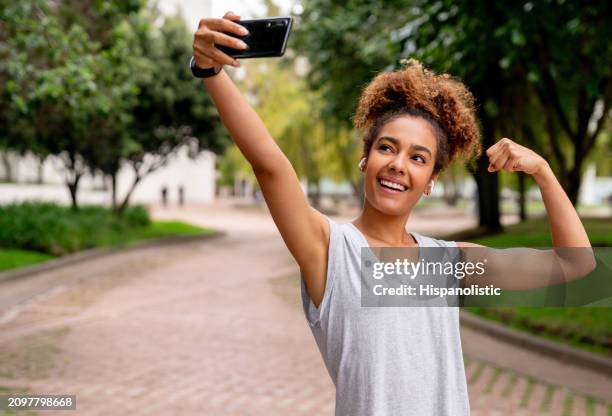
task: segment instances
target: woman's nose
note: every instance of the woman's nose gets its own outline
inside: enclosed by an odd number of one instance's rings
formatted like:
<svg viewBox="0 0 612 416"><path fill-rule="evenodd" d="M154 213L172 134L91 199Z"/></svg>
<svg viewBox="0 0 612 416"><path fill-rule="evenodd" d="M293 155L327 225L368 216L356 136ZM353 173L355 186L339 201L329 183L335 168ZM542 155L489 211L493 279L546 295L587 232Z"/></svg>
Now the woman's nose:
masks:
<svg viewBox="0 0 612 416"><path fill-rule="evenodd" d="M390 169L399 173L404 174L405 172L404 161L402 156L396 156L390 163L389 167Z"/></svg>

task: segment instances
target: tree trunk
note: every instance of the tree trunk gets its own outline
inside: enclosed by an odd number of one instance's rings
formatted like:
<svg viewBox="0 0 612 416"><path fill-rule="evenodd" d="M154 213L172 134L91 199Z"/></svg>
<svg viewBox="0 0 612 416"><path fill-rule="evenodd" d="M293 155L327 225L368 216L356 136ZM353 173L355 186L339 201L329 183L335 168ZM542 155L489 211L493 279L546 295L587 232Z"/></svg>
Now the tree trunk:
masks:
<svg viewBox="0 0 612 416"><path fill-rule="evenodd" d="M521 223L527 219L526 204L526 199L525 178L525 174L522 172L518 172L518 179L519 199L518 203L519 207L519 214Z"/></svg>
<svg viewBox="0 0 612 416"><path fill-rule="evenodd" d="M579 201L578 200L581 183L581 174L580 172L581 168L581 164L573 167L568 176L566 183L565 190L572 204L576 206Z"/></svg>
<svg viewBox="0 0 612 416"><path fill-rule="evenodd" d="M448 206L452 207L456 206L459 198L458 191L457 180L457 176L452 168L447 171L446 176L444 182L444 195L443 197Z"/></svg>
<svg viewBox="0 0 612 416"><path fill-rule="evenodd" d="M320 199L321 195L320 190L320 182L318 178L317 178L312 181L313 185L314 183L315 189L314 191L310 196L312 203L313 208L319 210L320 206Z"/></svg>
<svg viewBox="0 0 612 416"><path fill-rule="evenodd" d="M497 232L501 231L499 199L499 184L497 172L492 173L488 172L489 159L483 151L482 155L477 161L477 168L474 176L478 190L478 204L479 226L484 228L489 232ZM491 121L485 116L481 117L483 132L483 149L486 149L493 145L494 130Z"/></svg>
<svg viewBox="0 0 612 416"><path fill-rule="evenodd" d="M12 167L9 159L9 155L8 150L5 150L1 152L2 158L2 160L4 167L5 172L4 179L7 182L13 182Z"/></svg>
<svg viewBox="0 0 612 416"><path fill-rule="evenodd" d="M39 184L43 184L44 182L44 163L45 159L44 157L40 157L39 159L39 163L37 167L37 183Z"/></svg>
<svg viewBox="0 0 612 416"><path fill-rule="evenodd" d="M363 206L365 199L363 179L363 177L361 177L357 182L351 181L350 182L355 197L358 201L360 206Z"/></svg>
<svg viewBox="0 0 612 416"><path fill-rule="evenodd" d="M109 175L111 180L111 202L112 208L115 212L117 208L117 172L113 172L113 173Z"/></svg>
<svg viewBox="0 0 612 416"><path fill-rule="evenodd" d="M74 180L71 181L67 181L67 185L70 193L71 199L71 206L74 211L78 210L78 204L77 197L78 187L81 176L80 174L75 174Z"/></svg>
<svg viewBox="0 0 612 416"><path fill-rule="evenodd" d="M124 199L120 205L117 210L118 215L122 215L128 205L133 192L138 184L142 178L141 177L137 175L134 180L134 181L130 187Z"/></svg>

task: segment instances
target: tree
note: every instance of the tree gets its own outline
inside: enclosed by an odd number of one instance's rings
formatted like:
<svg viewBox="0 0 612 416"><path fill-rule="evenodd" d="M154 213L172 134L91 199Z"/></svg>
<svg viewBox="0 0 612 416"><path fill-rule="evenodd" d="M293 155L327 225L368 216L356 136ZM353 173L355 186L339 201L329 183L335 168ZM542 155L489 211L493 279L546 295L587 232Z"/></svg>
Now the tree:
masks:
<svg viewBox="0 0 612 416"><path fill-rule="evenodd" d="M0 69L1 76L7 80L6 89L2 95L3 106L8 107L8 115L11 119L5 132L7 146L23 151L28 150L38 155L42 159L51 154L59 156L63 160L66 173L66 184L70 192L73 208L77 208L77 192L80 179L88 169L86 154L92 154L106 131L106 140L116 137L127 120L125 109L129 106L134 92L125 67L127 63L116 58L130 56L123 49L124 45L117 25L107 29L108 42L103 44L92 39L86 30L71 17L69 4L61 2L49 2L41 0L30 0L25 2L11 3L2 8L3 16L1 54L9 59ZM100 11L109 18L113 3L90 2L89 11ZM89 31L100 27L95 20L88 24ZM113 22L117 22L120 17L114 16Z"/></svg>
<svg viewBox="0 0 612 416"><path fill-rule="evenodd" d="M220 123L208 96L191 75L186 65L191 54L191 36L179 15L165 20L159 28L160 17L154 7L145 9L143 0L116 1L68 0L53 2L42 0L28 0L8 3L0 9L0 82L0 107L1 113L0 146L22 151L30 151L42 158L53 154L63 159L73 207L77 208L77 193L80 180L86 172L101 173L111 178L114 206L117 200L116 183L117 173L124 162L134 169L135 179L118 207L120 213L125 208L136 186L146 175L164 165L178 147L190 143L193 156L203 148L219 152L228 142L217 129Z"/></svg>
<svg viewBox="0 0 612 416"><path fill-rule="evenodd" d="M122 201L118 205L119 212L123 211L136 187L147 175L165 165L178 148L185 145L190 146L190 155L195 156L205 149L220 153L230 142L221 129L221 123L210 98L199 80L193 78L187 67L191 52L191 36L181 15L164 18L161 27L144 34L141 45L145 57L147 58L145 76L140 77L137 84L138 92L136 103L131 109L132 119L126 127L126 143L119 155L133 171L134 178ZM109 172L113 178L120 164L116 158ZM156 16L157 12L152 10L152 15Z"/></svg>
<svg viewBox="0 0 612 416"><path fill-rule="evenodd" d="M430 2L410 0L379 1L375 0L352 0L347 3L334 0L309 0L299 18L297 38L298 52L308 57L312 68L308 77L311 87L322 92L328 102L326 108L327 114L345 124L354 110L361 87L369 81L376 72L397 67L401 58L416 57L438 72L448 72L462 79L476 96L483 135L483 147L487 148L504 132L501 127L509 121L522 127L524 139L532 146L543 142L539 137L545 132L550 143L550 160L571 199L576 201L582 166L609 118L610 84L609 59L612 45L607 40L606 32L610 24L609 4L602 2L585 5L576 1L555 2L495 3L480 1L444 1ZM480 225L490 230L499 230L499 188L497 175L488 173L486 156L477 161L474 174L479 190ZM545 115L533 128L520 117L525 113ZM537 97L537 101L525 99L519 112L516 107L516 90L526 97Z"/></svg>
<svg viewBox="0 0 612 416"><path fill-rule="evenodd" d="M326 114L348 127L362 89L379 71L395 69L403 57L420 52L430 58L423 50L417 50L413 36L417 28L430 21L416 1L396 1L352 0L345 6L343 2L324 0L308 1L300 18L297 44L299 52L308 57L312 68L308 75L309 84L327 98ZM480 192L479 205L480 224L491 230L499 230L499 195L497 175L486 173L488 163L480 159L475 177ZM498 92L490 80L497 79L495 71L483 74L482 90L474 91L477 98L484 94ZM479 114L482 121L484 144L492 144L494 125ZM435 60L421 58L436 69ZM433 31L438 23L434 22L427 28ZM438 47L432 49L437 53L441 41L436 40ZM322 15L321 10L327 11Z"/></svg>
<svg viewBox="0 0 612 416"><path fill-rule="evenodd" d="M497 106L499 114L482 114L492 120L494 132L503 118L513 113L515 108L505 105L507 93L514 86L519 86L524 97L537 96L537 103L530 103L529 112L540 115L544 128L527 134L527 138L542 134L547 136L548 148L543 148L573 204L577 201L584 163L609 119L610 101L612 97L612 74L610 70L611 45L606 38L612 19L610 3L604 2L553 1L517 3L500 3L464 1L443 1L422 7L425 18L403 39L404 45L416 45L415 53L438 68L449 69L461 76L475 91L477 97L486 107L488 98ZM524 107L529 100L521 102Z"/></svg>

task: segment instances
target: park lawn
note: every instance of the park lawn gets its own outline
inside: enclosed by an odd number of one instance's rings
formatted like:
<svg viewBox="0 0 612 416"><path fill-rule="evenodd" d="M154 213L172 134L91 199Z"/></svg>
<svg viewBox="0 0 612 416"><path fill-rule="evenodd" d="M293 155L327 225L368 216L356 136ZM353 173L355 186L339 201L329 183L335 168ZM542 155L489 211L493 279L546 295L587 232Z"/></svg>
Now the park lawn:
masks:
<svg viewBox="0 0 612 416"><path fill-rule="evenodd" d="M215 231L179 221L153 221L148 226L131 228L128 232L125 232L118 236L114 236L101 242L100 246L123 246L133 244L145 240L174 236L201 235L211 234ZM35 251L6 248L0 248L0 271L31 265L50 260L57 257L52 255Z"/></svg>
<svg viewBox="0 0 612 416"><path fill-rule="evenodd" d="M124 240L117 243L132 243L150 239L162 238L172 236L205 235L214 234L213 230L204 228L179 221L154 221L148 226L131 230L128 234L124 236Z"/></svg>
<svg viewBox="0 0 612 416"><path fill-rule="evenodd" d="M480 244L493 247L551 247L552 243L546 217L531 219L522 223L504 227L504 233L477 238L469 241ZM607 218L586 218L582 220L590 239L592 247L612 247L612 220Z"/></svg>
<svg viewBox="0 0 612 416"><path fill-rule="evenodd" d="M601 355L612 357L612 340L611 336L612 320L612 308L571 307L559 308L464 308L469 312L474 313L482 317L502 323L516 329L540 336L555 341L568 344Z"/></svg>
<svg viewBox="0 0 612 416"><path fill-rule="evenodd" d="M503 308L465 308L470 312L486 318L501 322L514 328L544 337L556 341L569 344L589 351L608 356L612 356L612 308L608 307L598 308L590 307L540 308ZM472 242L493 247L550 247L551 243L548 225L545 218L537 218L522 223L506 227L503 234L489 236L473 239ZM612 220L601 218L587 218L582 220L591 242L594 247L612 247Z"/></svg>
<svg viewBox="0 0 612 416"><path fill-rule="evenodd" d="M55 257L49 254L32 251L16 249L8 249L0 248L0 271L34 264L46 261Z"/></svg>

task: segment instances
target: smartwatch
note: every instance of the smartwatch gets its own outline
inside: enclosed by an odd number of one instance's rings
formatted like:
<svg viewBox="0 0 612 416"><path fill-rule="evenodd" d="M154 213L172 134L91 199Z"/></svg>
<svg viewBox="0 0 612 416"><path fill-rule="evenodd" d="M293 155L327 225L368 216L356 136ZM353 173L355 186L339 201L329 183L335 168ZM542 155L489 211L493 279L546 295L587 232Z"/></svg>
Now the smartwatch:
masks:
<svg viewBox="0 0 612 416"><path fill-rule="evenodd" d="M221 71L222 67L213 67L204 69L197 66L195 61L195 57L192 56L189 63L189 66L194 77L200 78L204 78L211 77L217 75Z"/></svg>

